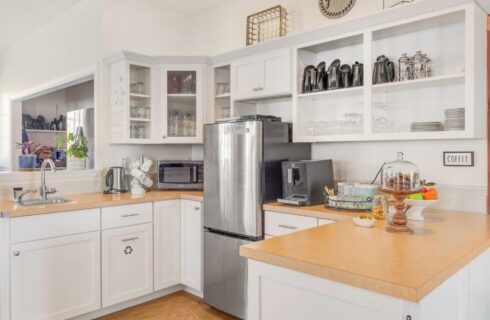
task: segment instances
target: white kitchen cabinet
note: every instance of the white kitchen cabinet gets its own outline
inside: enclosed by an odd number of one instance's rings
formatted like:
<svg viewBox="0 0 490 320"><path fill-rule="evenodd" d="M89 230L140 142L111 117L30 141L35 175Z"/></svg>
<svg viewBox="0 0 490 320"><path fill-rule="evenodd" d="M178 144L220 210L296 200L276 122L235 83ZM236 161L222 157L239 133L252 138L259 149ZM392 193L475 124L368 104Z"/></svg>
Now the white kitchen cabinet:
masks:
<svg viewBox="0 0 490 320"><path fill-rule="evenodd" d="M259 61L259 67L262 71L260 74L261 78L260 80L259 92L261 97L267 97L285 95L291 94L292 87L291 80L291 57L290 48L286 49L274 51L260 56Z"/></svg>
<svg viewBox="0 0 490 320"><path fill-rule="evenodd" d="M172 65L164 65L161 70L161 86L160 90L162 97L158 110L159 116L156 120L159 125L155 127L157 131L155 135L156 142L161 143L203 143L203 137L203 66L198 64Z"/></svg>
<svg viewBox="0 0 490 320"><path fill-rule="evenodd" d="M287 234L309 228L315 227L318 225L317 218L288 214L280 213L276 212L266 211L265 214L265 234L271 236L279 236Z"/></svg>
<svg viewBox="0 0 490 320"><path fill-rule="evenodd" d="M232 62L231 67L231 79L232 95L235 100L243 100L279 96L291 94L291 56L290 49L288 48L246 58Z"/></svg>
<svg viewBox="0 0 490 320"><path fill-rule="evenodd" d="M139 297L153 292L153 240L152 223L138 225L107 230L102 231L102 306L107 307L125 301Z"/></svg>
<svg viewBox="0 0 490 320"><path fill-rule="evenodd" d="M181 245L181 200L171 200L167 201L154 202L154 287L155 291L167 288L180 283L181 253L180 255Z"/></svg>
<svg viewBox="0 0 490 320"><path fill-rule="evenodd" d="M181 283L189 287L198 291L201 291L202 287L202 223L201 202L188 200L181 200L181 216L182 214L181 223Z"/></svg>
<svg viewBox="0 0 490 320"><path fill-rule="evenodd" d="M154 111L155 94L153 88L155 81L155 72L154 67L150 64L123 59L115 61L110 65L111 93L111 141L114 143L152 143L152 138Z"/></svg>
<svg viewBox="0 0 490 320"><path fill-rule="evenodd" d="M96 310L100 308L100 231L20 243L11 245L11 319L65 319Z"/></svg>
<svg viewBox="0 0 490 320"><path fill-rule="evenodd" d="M167 63L172 58L162 60L156 57L152 57L126 52L122 52L106 58L110 71L111 118L111 142L121 144L181 144L202 143L204 115L203 105L204 97L203 82L204 64L176 64L171 62Z"/></svg>
<svg viewBox="0 0 490 320"><path fill-rule="evenodd" d="M233 95L235 99L240 100L258 96L258 90L260 78L259 77L259 62L256 56L239 60L232 63L232 69L231 74L232 78L231 82Z"/></svg>
<svg viewBox="0 0 490 320"><path fill-rule="evenodd" d="M490 248L476 258L442 283L418 302L412 302L350 285L253 260L248 260L248 294L247 319L261 320L278 319L286 320L301 319L332 319L355 320L361 319L376 320L463 320L485 320L490 319L490 310L487 303L490 298L490 288L488 284L490 277Z"/></svg>

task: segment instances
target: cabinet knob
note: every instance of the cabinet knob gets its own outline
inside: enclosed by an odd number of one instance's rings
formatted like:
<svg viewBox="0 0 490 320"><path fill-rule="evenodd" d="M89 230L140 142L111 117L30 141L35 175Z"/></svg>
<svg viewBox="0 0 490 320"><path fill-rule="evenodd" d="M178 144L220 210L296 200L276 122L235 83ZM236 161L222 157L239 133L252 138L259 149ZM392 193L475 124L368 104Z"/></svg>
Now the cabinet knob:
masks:
<svg viewBox="0 0 490 320"><path fill-rule="evenodd" d="M13 251L13 255L15 256L19 256L20 254L20 252L18 251Z"/></svg>
<svg viewBox="0 0 490 320"><path fill-rule="evenodd" d="M260 89L257 88L253 88L253 91L256 92Z"/></svg>
<svg viewBox="0 0 490 320"><path fill-rule="evenodd" d="M262 87L258 87L258 90L261 91L264 89Z"/></svg>
<svg viewBox="0 0 490 320"><path fill-rule="evenodd" d="M166 135L162 135L162 138L166 138Z"/></svg>
<svg viewBox="0 0 490 320"><path fill-rule="evenodd" d="M200 207L199 206L195 206L194 209L195 211L199 211L200 209Z"/></svg>

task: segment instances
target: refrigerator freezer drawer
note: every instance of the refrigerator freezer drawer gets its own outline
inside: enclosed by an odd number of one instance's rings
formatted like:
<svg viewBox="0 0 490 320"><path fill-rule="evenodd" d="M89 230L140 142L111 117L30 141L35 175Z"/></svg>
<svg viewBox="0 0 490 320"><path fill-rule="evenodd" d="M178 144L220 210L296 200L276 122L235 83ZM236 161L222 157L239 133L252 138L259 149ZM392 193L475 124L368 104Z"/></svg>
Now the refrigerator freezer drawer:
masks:
<svg viewBox="0 0 490 320"><path fill-rule="evenodd" d="M204 282L203 299L205 303L230 314L240 318L245 319L247 286L247 260L239 255L239 246L252 242L250 241L214 233L204 230Z"/></svg>

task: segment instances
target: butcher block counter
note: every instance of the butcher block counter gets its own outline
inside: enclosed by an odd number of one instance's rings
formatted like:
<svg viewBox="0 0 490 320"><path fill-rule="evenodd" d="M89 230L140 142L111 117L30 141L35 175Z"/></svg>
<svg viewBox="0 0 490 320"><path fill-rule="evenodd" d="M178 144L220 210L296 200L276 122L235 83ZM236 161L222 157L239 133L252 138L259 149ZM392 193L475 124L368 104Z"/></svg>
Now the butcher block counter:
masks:
<svg viewBox="0 0 490 320"><path fill-rule="evenodd" d="M249 259L249 267L257 265L250 261L281 267L270 274L280 274L280 270L290 270L320 278L392 297L413 303L418 303L444 282L485 252L490 256L490 220L487 215L429 210L425 211L425 221L409 221L409 225L414 231L413 235L389 233L385 231L386 221L377 221L373 228L357 227L351 219L340 219L353 214L338 212L337 222L246 245L240 248L240 255ZM301 208L284 205L272 204L266 209L292 214L307 214L318 217L333 218L331 211L320 206L317 213L314 208ZM266 269L252 267L250 273L263 280L264 274L259 274ZM250 312L255 315L257 305L252 302ZM262 284L254 287L254 280L249 278L251 288L262 288ZM294 279L294 275L289 275L281 280ZM490 257L484 262L490 267ZM254 295L267 293L254 291ZM490 281L487 271L485 281ZM486 299L490 300L490 293Z"/></svg>
<svg viewBox="0 0 490 320"><path fill-rule="evenodd" d="M0 201L0 212L7 212L11 218L52 213L106 207L141 203L177 199L185 199L190 200L203 201L203 191L151 191L141 195L137 196L130 193L116 194L88 193L62 196L74 201L58 204L28 206L24 206L7 201Z"/></svg>

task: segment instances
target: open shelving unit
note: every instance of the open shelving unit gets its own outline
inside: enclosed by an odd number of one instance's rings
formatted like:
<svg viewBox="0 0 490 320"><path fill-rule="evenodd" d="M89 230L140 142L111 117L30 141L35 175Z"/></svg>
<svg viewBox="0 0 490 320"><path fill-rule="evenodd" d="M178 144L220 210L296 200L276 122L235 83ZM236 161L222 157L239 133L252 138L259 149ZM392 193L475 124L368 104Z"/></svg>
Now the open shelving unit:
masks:
<svg viewBox="0 0 490 320"><path fill-rule="evenodd" d="M214 106L214 116L215 120L219 120L226 119L232 117L232 101L230 92L231 66L228 64L214 67L214 84L213 88L214 100L213 98ZM227 83L228 85L228 90L224 90L221 86Z"/></svg>
<svg viewBox="0 0 490 320"><path fill-rule="evenodd" d="M293 67L296 73L293 79L293 133L295 142L364 141L387 140L454 139L483 137L485 128L484 114L485 108L485 99L478 86L485 83L485 70L477 65L477 58L483 50L476 41L487 33L481 19L487 19L470 4L449 9L384 25L374 26L363 30L299 45L293 48ZM357 61L364 64L364 86L302 93L304 67L325 61L327 66L335 59L350 65ZM427 54L431 60L431 77L422 79L398 82L398 59L404 53L412 55L419 50ZM445 109L464 108L464 130L412 132L411 125L415 122L445 122ZM397 75L394 82L372 85L373 65L379 55L385 55L394 62Z"/></svg>

